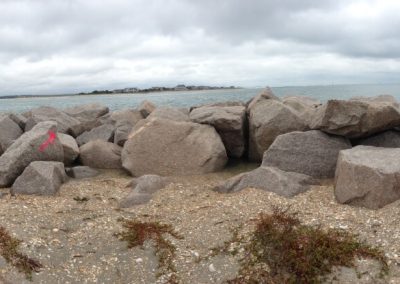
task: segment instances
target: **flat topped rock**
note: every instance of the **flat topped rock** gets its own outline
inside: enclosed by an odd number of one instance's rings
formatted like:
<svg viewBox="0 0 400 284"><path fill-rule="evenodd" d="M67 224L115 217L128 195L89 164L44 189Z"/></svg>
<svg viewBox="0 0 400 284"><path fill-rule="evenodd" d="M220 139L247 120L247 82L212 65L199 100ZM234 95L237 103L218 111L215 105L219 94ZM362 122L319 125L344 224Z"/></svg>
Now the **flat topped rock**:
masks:
<svg viewBox="0 0 400 284"><path fill-rule="evenodd" d="M368 146L358 146L351 149L341 151L339 155L335 177L335 195L338 202L357 206L361 206L373 209L377 209L397 200L400 198L400 149L392 148L384 148Z"/></svg>
<svg viewBox="0 0 400 284"><path fill-rule="evenodd" d="M285 197L292 197L309 189L312 184L316 184L315 180L309 176L291 172L286 172L274 167L260 167L255 170L232 177L222 184L217 187L213 190L223 193L237 192L246 188L256 188L275 193Z"/></svg>
<svg viewBox="0 0 400 284"><path fill-rule="evenodd" d="M228 156L238 158L242 157L245 150L245 130L248 130L245 126L246 120L246 110L244 106L204 106L192 110L190 114L190 118L193 122L212 125L221 137L227 151Z"/></svg>
<svg viewBox="0 0 400 284"><path fill-rule="evenodd" d="M46 195L53 195L57 193L62 183L66 182L66 176L63 163L59 162L53 162L35 161L30 164L24 171L21 176L18 177L14 183L11 189L11 194L23 194Z"/></svg>
<svg viewBox="0 0 400 284"><path fill-rule="evenodd" d="M343 100L329 100L325 105L319 108L313 120L309 126L313 129L318 129L328 133L344 136L351 138L359 138L364 137L393 128L400 125L400 110L398 104L387 100L351 100L347 101Z"/></svg>
<svg viewBox="0 0 400 284"><path fill-rule="evenodd" d="M276 167L285 171L301 173L317 178L333 178L335 174L336 164L340 150L348 149L352 146L347 138L327 134L320 131L313 130L304 132L297 131L285 134L279 135L270 147L264 154L262 165Z"/></svg>

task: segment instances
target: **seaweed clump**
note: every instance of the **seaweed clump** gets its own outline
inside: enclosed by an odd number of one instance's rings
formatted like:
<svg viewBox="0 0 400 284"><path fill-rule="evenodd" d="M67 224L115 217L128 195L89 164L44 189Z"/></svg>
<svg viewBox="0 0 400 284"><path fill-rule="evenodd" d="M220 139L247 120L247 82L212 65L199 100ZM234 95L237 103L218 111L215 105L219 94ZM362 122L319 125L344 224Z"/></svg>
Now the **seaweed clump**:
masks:
<svg viewBox="0 0 400 284"><path fill-rule="evenodd" d="M336 266L355 267L355 258L368 258L378 260L381 264L381 276L388 272L388 267L384 253L378 249L357 240L356 236L342 230L333 229L325 230L301 224L295 213L291 214L284 210L275 207L272 214L261 213L256 220L256 227L246 246L246 253L242 260L239 276L227 282L231 284L252 283L322 283L325 278Z"/></svg>
<svg viewBox="0 0 400 284"><path fill-rule="evenodd" d="M168 283L174 284L179 282L176 273L176 269L173 263L173 260L175 256L176 248L171 242L164 237L166 233L178 239L182 239L182 237L175 231L171 225L167 224L162 224L158 222L144 222L136 220L122 220L125 231L115 234L122 241L128 242L128 248L131 248L139 246L143 246L146 241L153 241L156 251L156 255L158 258L158 270L157 277L164 275L169 275Z"/></svg>
<svg viewBox="0 0 400 284"><path fill-rule="evenodd" d="M7 232L5 228L0 226L0 253L3 258L10 264L18 269L18 271L24 273L27 279L32 280L32 272L38 272L42 266L38 261L31 258L19 252L18 248L21 242L20 240L14 238Z"/></svg>

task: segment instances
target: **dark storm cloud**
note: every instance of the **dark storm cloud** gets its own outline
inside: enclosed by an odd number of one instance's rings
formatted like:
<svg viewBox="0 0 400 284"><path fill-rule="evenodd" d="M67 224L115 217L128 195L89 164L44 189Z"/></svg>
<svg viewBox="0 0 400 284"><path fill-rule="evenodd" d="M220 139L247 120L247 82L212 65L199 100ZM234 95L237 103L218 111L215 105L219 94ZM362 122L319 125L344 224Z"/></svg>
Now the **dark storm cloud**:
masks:
<svg viewBox="0 0 400 284"><path fill-rule="evenodd" d="M27 92L75 91L77 83L83 89L121 84L145 85L158 82L213 83L246 85L323 83L330 76L344 82L346 78L356 78L360 81L367 80L372 76L392 78L399 72L400 44L400 5L397 1L357 0L337 0L333 1L295 0L268 1L264 0L133 0L116 0L108 1L86 0L0 0L0 93Z"/></svg>

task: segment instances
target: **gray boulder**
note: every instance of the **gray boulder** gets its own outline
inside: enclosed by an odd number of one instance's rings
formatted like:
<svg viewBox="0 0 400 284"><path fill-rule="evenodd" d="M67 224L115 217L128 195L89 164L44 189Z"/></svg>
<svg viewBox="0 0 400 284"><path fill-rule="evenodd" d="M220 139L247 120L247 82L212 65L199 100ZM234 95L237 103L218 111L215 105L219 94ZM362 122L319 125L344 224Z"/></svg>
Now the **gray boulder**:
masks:
<svg viewBox="0 0 400 284"><path fill-rule="evenodd" d="M266 100L273 100L280 101L280 98L279 98L273 94L272 90L268 87L261 91L262 92L250 100L246 103L247 111L248 112L250 112L253 107L259 103Z"/></svg>
<svg viewBox="0 0 400 284"><path fill-rule="evenodd" d="M397 200L400 198L400 149L392 148L385 148L366 146L358 146L351 149L341 151L339 155L335 177L335 196L338 202L340 203L366 207L372 209L377 209Z"/></svg>
<svg viewBox="0 0 400 284"><path fill-rule="evenodd" d="M11 189L11 195L20 194L47 195L53 195L57 193L60 187L66 180L66 176L63 163L59 162L52 162L36 161L31 163L15 181Z"/></svg>
<svg viewBox="0 0 400 284"><path fill-rule="evenodd" d="M238 158L242 157L245 151L246 110L244 106L229 106L225 107L213 106L204 106L206 107L195 108L190 114L190 118L193 122L212 125L221 137L226 149L228 156Z"/></svg>
<svg viewBox="0 0 400 284"><path fill-rule="evenodd" d="M398 131L389 130L389 131L382 132L358 141L357 144L361 145L370 146L380 147L391 148L400 148L400 132Z"/></svg>
<svg viewBox="0 0 400 284"><path fill-rule="evenodd" d="M123 167L129 171L133 176L139 176L147 174L172 175L182 175L199 174L217 171L223 168L227 161L227 156L223 143L214 128L208 125L203 125L190 122L179 122L166 119L147 119L142 123L138 123L134 128L123 148L122 155L122 159Z"/></svg>
<svg viewBox="0 0 400 284"><path fill-rule="evenodd" d="M101 117L109 112L109 108L103 105L95 103L91 104L82 105L71 107L64 109L64 112L82 122L85 122L94 121Z"/></svg>
<svg viewBox="0 0 400 284"><path fill-rule="evenodd" d="M81 146L91 141L98 140L100 140L108 142L112 142L114 138L114 134L115 128L113 125L109 124L105 124L94 128L92 130L84 132L76 138L76 142L77 142L79 146Z"/></svg>
<svg viewBox="0 0 400 284"><path fill-rule="evenodd" d="M261 167L249 172L240 174L229 179L221 185L217 186L214 190L223 193L227 193L236 192L248 188L256 188L275 193L285 197L292 197L300 193L307 191L315 181L309 176L297 173L286 172L274 167Z"/></svg>
<svg viewBox="0 0 400 284"><path fill-rule="evenodd" d="M184 110L178 108L168 107L159 107L152 111L151 114L147 117L148 119L153 118L151 119L158 118L167 119L177 121L185 121L189 122L190 120L188 111L184 111Z"/></svg>
<svg viewBox="0 0 400 284"><path fill-rule="evenodd" d="M123 109L121 110L117 110L110 113L110 117L109 118L111 123L114 124L118 122L119 121L129 121L133 124L135 124L139 121L144 118L142 114L137 110L133 109Z"/></svg>
<svg viewBox="0 0 400 284"><path fill-rule="evenodd" d="M9 116L10 119L14 121L14 122L18 124L18 125L21 129L25 129L26 121L27 123L27 118L22 115L23 114L15 113L10 113Z"/></svg>
<svg viewBox="0 0 400 284"><path fill-rule="evenodd" d="M361 96L350 98L350 100L355 101L376 102L388 102L390 103L397 104L397 102L396 98L391 95L379 95L377 96L369 97Z"/></svg>
<svg viewBox="0 0 400 284"><path fill-rule="evenodd" d="M400 112L397 103L393 103L385 100L381 101L368 101L352 100L348 101L340 100L330 100L325 105L318 109L313 121L310 126L313 129L318 129L328 133L344 136L351 138L359 138L364 137L393 128L394 127L400 125Z"/></svg>
<svg viewBox="0 0 400 284"><path fill-rule="evenodd" d="M268 149L275 139L279 135L294 131L302 131L307 130L308 127L306 122L300 117L296 111L277 100L271 99L264 99L253 105L249 110L249 160L258 162L262 160L263 153Z"/></svg>
<svg viewBox="0 0 400 284"><path fill-rule="evenodd" d="M102 125L100 118L105 115L109 114L109 108L100 104L95 103L91 104L88 104L70 107L63 111L80 122L79 127L79 133L73 133L75 137L79 136L82 132L89 131L98 126Z"/></svg>
<svg viewBox="0 0 400 284"><path fill-rule="evenodd" d="M339 155L339 151L351 148L351 145L347 138L337 136L329 135L317 130L303 132L292 132L278 136L270 147L264 154L262 165L267 166L276 167L285 171L301 173L316 178L333 178L335 174L336 164Z"/></svg>
<svg viewBox="0 0 400 284"><path fill-rule="evenodd" d="M62 145L64 153L64 164L67 165L71 165L76 160L79 155L79 148L77 143L73 137L69 135L61 133L59 133L58 136L59 140Z"/></svg>
<svg viewBox="0 0 400 284"><path fill-rule="evenodd" d="M147 118L156 108L156 106L152 103L146 100L144 100L137 108L137 110L141 113L144 118Z"/></svg>
<svg viewBox="0 0 400 284"><path fill-rule="evenodd" d="M318 100L311 98L303 96L290 96L283 98L282 102L296 111L299 116L309 125L313 119L318 108L322 105Z"/></svg>
<svg viewBox="0 0 400 284"><path fill-rule="evenodd" d="M127 141L128 137L132 130L135 124L130 121L125 120L121 120L116 123L115 128L114 139L114 143L122 147L125 143Z"/></svg>
<svg viewBox="0 0 400 284"><path fill-rule="evenodd" d="M100 140L94 140L80 147L80 158L81 164L87 166L95 168L106 169L118 169L122 167L121 162L121 152L122 148L112 143Z"/></svg>
<svg viewBox="0 0 400 284"><path fill-rule="evenodd" d="M57 127L59 132L67 134L70 134L75 137L81 134L84 130L80 121L77 119L55 108L51 107L40 107L30 111L27 115L29 115L28 119L25 126L25 133L31 129L40 122L48 121L52 121L57 122Z"/></svg>
<svg viewBox="0 0 400 284"><path fill-rule="evenodd" d="M49 130L57 134L56 122L40 122L31 130L22 135L12 144L0 158L0 187L6 187L12 184L15 180L32 161L58 161L62 162L64 159L63 147L58 137L42 151L40 151L40 146L49 138Z"/></svg>
<svg viewBox="0 0 400 284"><path fill-rule="evenodd" d="M132 188L132 191L124 198L120 202L120 207L122 208L133 207L131 206L147 203L151 198L154 193L163 188L167 186L169 182L167 178L156 175L145 175L138 178L133 179L128 186Z"/></svg>
<svg viewBox="0 0 400 284"><path fill-rule="evenodd" d="M66 173L69 177L77 179L88 178L94 177L100 174L100 172L94 169L87 166L75 166L77 167L67 168L66 169Z"/></svg>
<svg viewBox="0 0 400 284"><path fill-rule="evenodd" d="M23 132L22 131L18 124L9 118L9 116L0 116L0 155L19 137L21 136Z"/></svg>

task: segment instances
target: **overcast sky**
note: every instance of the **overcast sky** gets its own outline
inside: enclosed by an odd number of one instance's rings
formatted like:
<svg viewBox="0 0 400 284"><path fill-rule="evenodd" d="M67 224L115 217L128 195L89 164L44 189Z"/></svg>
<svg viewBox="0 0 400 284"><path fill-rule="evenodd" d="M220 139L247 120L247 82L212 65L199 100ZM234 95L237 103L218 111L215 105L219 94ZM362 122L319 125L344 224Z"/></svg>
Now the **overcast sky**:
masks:
<svg viewBox="0 0 400 284"><path fill-rule="evenodd" d="M101 0L0 0L0 95L13 94L65 93L127 87L146 87L158 85L172 86L179 83L192 84L251 86L270 86L354 83L399 83L400 73L400 1L394 0L323 0Z"/></svg>

